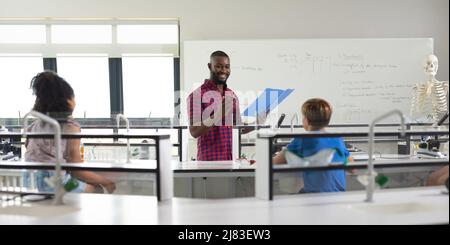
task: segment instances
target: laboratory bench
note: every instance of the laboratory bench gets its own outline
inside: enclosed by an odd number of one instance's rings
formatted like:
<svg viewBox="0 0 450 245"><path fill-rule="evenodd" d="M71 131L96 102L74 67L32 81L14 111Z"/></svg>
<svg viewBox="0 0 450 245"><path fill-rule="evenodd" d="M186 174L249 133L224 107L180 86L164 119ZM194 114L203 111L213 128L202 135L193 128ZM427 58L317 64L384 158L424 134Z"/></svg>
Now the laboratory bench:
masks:
<svg viewBox="0 0 450 245"><path fill-rule="evenodd" d="M257 159L255 185L256 191L256 196L263 199L272 200L274 195L273 187L274 177L276 173L287 172L292 172L292 173L312 170L325 171L335 169L344 169L348 170L355 169L367 169L373 165L374 169L381 168L379 169L406 167L406 168L421 167L432 167L448 165L448 156L438 159L415 159L405 155L404 159L383 159L376 161L375 160L363 162L352 162L349 164L338 164L334 165L321 163L319 166L304 166L305 163L278 165L272 164L272 158L277 151L276 144L278 140L289 138L305 138L334 137L369 138L368 142L373 144L375 139L382 137L396 137L399 141L416 136L449 136L448 129L407 130L402 131L398 129L379 129L371 135L365 128L355 128L350 131L345 128L333 128L326 131L316 132L308 132L303 130L299 130L292 132L282 129L267 129L258 131L256 143L256 157ZM368 159L370 154L374 155L373 152L368 152Z"/></svg>
<svg viewBox="0 0 450 245"><path fill-rule="evenodd" d="M374 202L369 203L364 201L365 195L364 191L277 196L272 202L255 198L205 199L173 198L169 200L158 202L156 197L148 196L109 195L101 194L65 194L63 206L53 206L50 199L38 202L27 202L19 198L0 201L0 224L5 225L151 225L402 225L449 224L449 195L445 187L421 187L415 188L380 190L374 193Z"/></svg>
<svg viewBox="0 0 450 245"><path fill-rule="evenodd" d="M249 164L246 160L228 161L197 161L181 162L172 158L171 165L173 171L174 195L180 197L203 198L226 198L254 196L255 187L255 169L257 164ZM130 163L88 161L81 164L66 163L61 165L63 170L72 170L81 169L94 171L114 181L117 187L115 194L144 195L156 195L156 160L144 160L132 159ZM398 174L430 172L448 164L448 159L419 159L403 155L391 154L385 154L386 159L378 158L374 161L374 167L379 174ZM54 165L49 163L15 162L6 162L0 161L0 190L9 190L1 186L23 186L21 179L23 175L24 169L38 169L54 170ZM313 170L315 168L305 168L286 165L275 165L274 181L277 181L275 194L294 193L300 189L302 178L298 171ZM355 180L358 175L365 174L367 167L367 161L350 162L345 166L334 166L338 168L353 170L353 174L348 174L348 190L355 190L363 187ZM318 169L330 169L328 165ZM9 184L4 182L9 179ZM393 184L395 179L391 178ZM402 181L409 182L403 178Z"/></svg>
<svg viewBox="0 0 450 245"><path fill-rule="evenodd" d="M170 164L171 160L170 147L171 149L170 139L170 135L162 133L143 134L95 133L63 133L60 138L69 139L79 139L83 138L96 139L128 139L152 139L155 143L155 160L144 160L133 164L107 163L97 163L81 164L65 163L61 164L61 169L69 171L74 170L105 171L108 172L124 172L147 173L154 175L154 190L158 200L170 199L173 195L173 172ZM0 161L0 169L15 170L22 170L26 169L35 170L55 170L55 163L42 163L18 161L8 161L10 162ZM21 133L16 133L0 133L0 138L16 137L39 138L53 138L55 134L47 133L28 133L25 135ZM19 192L23 192L23 182L19 184L17 189L17 185L11 188L7 185L4 189L1 185L4 184L0 182L0 191L8 193ZM27 188L25 191L29 191Z"/></svg>

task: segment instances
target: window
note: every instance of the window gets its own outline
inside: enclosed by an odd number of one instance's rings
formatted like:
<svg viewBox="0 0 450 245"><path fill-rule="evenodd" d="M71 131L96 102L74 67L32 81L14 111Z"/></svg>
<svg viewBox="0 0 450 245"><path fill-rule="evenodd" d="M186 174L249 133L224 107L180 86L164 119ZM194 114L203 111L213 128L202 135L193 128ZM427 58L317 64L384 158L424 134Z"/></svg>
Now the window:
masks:
<svg viewBox="0 0 450 245"><path fill-rule="evenodd" d="M132 118L163 118L164 123L174 116L174 57L179 57L179 19L148 19L144 18L110 19L59 19L38 18L34 19L0 19L0 84L5 92L0 97L0 118L16 118L22 116L32 108L35 100L29 87L31 78L43 70L44 57L49 58L46 64L53 68L56 57L57 71L74 89L77 104L74 113L74 117L94 119L110 118L111 110L120 111L123 105L125 115ZM123 69L119 69L119 59L112 60L111 67L118 67L110 72L108 58L121 58ZM110 90L110 74L114 84ZM119 95L123 93L123 102Z"/></svg>
<svg viewBox="0 0 450 245"><path fill-rule="evenodd" d="M168 25L117 25L117 42L120 44L178 44L178 25L171 24L173 25L166 24Z"/></svg>
<svg viewBox="0 0 450 245"><path fill-rule="evenodd" d="M52 25L51 28L52 38L51 42L57 44L105 44L112 43L112 25Z"/></svg>
<svg viewBox="0 0 450 245"><path fill-rule="evenodd" d="M34 104L34 97L30 88L30 83L33 77L38 73L43 71L43 64L42 57L38 56L32 57L28 57L0 56L0 75L1 73L0 84L2 93L0 96L0 117L5 118L15 118L22 117L31 110Z"/></svg>
<svg viewBox="0 0 450 245"><path fill-rule="evenodd" d="M122 57L123 81L124 115L128 117L167 117L172 118L174 114L174 82L173 57L129 57Z"/></svg>
<svg viewBox="0 0 450 245"><path fill-rule="evenodd" d="M46 43L46 30L45 25L0 25L0 44L39 44Z"/></svg>
<svg viewBox="0 0 450 245"><path fill-rule="evenodd" d="M108 60L107 56L91 57L93 56L87 57L80 56L76 57L66 56L58 56L57 59L58 74L66 80L73 88L75 93L76 105L73 115L77 118L110 118L110 102Z"/></svg>

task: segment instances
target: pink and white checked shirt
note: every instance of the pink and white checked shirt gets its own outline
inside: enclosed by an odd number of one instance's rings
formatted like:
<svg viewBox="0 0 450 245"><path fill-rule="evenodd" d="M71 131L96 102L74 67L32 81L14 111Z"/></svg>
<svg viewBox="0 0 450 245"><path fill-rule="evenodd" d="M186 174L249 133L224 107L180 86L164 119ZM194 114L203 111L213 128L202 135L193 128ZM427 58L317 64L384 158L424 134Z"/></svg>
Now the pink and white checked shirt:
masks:
<svg viewBox="0 0 450 245"><path fill-rule="evenodd" d="M198 161L211 161L232 160L232 133L233 125L237 125L241 124L241 119L238 99L234 92L227 87L224 92L226 96L232 97L233 101L233 115L228 115L222 115L222 125L218 126L212 126L206 134L201 136L197 140L197 149L198 147L197 158ZM187 99L189 122L191 126L200 126L201 124L206 118L202 118L202 116L211 116L215 113L212 112L208 115L202 115L206 108L215 108L222 105L222 100L226 97L221 95L217 86L213 80L205 79L205 82L201 86L191 93ZM226 118L230 118L232 117L232 120L226 120Z"/></svg>

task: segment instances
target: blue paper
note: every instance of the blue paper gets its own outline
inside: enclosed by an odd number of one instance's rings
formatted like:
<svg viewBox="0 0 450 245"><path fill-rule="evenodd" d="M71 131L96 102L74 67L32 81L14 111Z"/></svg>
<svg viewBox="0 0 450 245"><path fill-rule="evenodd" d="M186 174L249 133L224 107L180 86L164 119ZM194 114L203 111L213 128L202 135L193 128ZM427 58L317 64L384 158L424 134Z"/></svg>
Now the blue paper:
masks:
<svg viewBox="0 0 450 245"><path fill-rule="evenodd" d="M242 116L250 117L255 117L259 114L264 113L268 113L281 103L285 98L295 90L293 89L289 89L285 90L279 89L266 88L263 92L242 114Z"/></svg>

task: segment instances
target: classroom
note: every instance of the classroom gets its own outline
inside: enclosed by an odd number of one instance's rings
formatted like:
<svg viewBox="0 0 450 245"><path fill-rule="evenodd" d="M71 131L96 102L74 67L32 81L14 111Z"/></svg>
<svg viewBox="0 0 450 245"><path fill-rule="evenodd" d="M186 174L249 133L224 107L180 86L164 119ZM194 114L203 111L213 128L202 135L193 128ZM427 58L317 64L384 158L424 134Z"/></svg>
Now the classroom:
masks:
<svg viewBox="0 0 450 245"><path fill-rule="evenodd" d="M0 0L0 192L0 225L215 225L267 225L268 229L275 225L410 225L449 224L449 128L448 124L449 38L449 0L441 0L217 0ZM193 233L182 227L178 240L215 239L207 233Z"/></svg>

